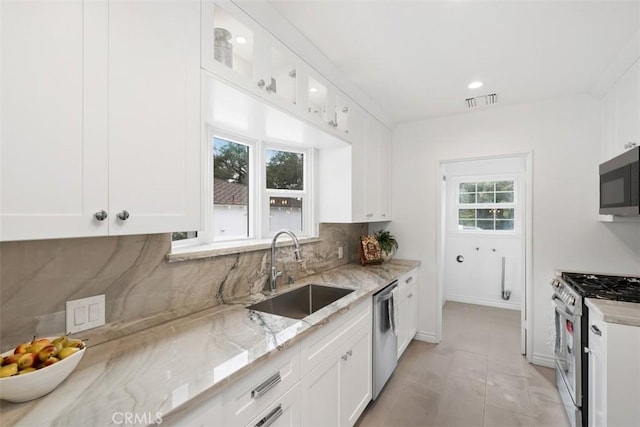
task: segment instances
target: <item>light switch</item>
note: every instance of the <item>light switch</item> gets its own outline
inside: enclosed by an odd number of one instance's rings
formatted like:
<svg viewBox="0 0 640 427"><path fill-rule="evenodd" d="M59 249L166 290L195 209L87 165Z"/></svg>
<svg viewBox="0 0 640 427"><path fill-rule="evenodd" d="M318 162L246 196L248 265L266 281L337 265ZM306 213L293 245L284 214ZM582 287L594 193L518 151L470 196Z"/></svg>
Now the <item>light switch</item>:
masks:
<svg viewBox="0 0 640 427"><path fill-rule="evenodd" d="M105 294L85 298L66 302L66 333L73 333L101 326L105 324Z"/></svg>
<svg viewBox="0 0 640 427"><path fill-rule="evenodd" d="M99 317L99 304L97 303L93 303L88 306L88 318L89 322L94 322L98 321Z"/></svg>
<svg viewBox="0 0 640 427"><path fill-rule="evenodd" d="M74 325L76 326L80 326L86 323L86 307L80 306L78 306L74 308Z"/></svg>

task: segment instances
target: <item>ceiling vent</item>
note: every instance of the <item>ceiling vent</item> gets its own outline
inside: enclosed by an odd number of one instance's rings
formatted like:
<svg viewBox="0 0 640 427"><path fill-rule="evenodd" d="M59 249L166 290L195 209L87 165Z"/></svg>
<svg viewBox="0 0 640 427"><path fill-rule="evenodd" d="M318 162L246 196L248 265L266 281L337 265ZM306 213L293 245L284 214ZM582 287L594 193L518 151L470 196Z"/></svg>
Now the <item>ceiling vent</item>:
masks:
<svg viewBox="0 0 640 427"><path fill-rule="evenodd" d="M478 99L479 100L480 100L484 99L484 105L488 105L497 103L497 94L493 93L494 94L489 94L465 99L468 108L472 108L477 106Z"/></svg>

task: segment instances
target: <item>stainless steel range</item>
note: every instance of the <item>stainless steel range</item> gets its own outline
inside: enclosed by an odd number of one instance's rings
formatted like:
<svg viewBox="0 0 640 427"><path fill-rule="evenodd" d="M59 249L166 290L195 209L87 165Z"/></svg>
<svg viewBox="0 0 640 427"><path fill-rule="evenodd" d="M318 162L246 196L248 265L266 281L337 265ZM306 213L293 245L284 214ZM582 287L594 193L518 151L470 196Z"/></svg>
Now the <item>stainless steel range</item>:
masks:
<svg viewBox="0 0 640 427"><path fill-rule="evenodd" d="M628 277L608 275L599 275L570 272L558 273L551 283L554 290L552 298L555 308L555 330L556 334L554 350L556 369L556 383L573 427L587 426L589 409L588 404L588 326L589 322L588 309L584 302L584 298L596 298L640 303L640 277Z"/></svg>

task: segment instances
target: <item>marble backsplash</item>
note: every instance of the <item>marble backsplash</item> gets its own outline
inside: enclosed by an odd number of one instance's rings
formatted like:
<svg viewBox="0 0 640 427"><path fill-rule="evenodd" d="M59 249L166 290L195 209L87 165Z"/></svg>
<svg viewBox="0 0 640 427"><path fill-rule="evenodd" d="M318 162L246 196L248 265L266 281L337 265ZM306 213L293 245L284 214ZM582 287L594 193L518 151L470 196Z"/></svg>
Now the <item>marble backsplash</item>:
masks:
<svg viewBox="0 0 640 427"><path fill-rule="evenodd" d="M269 261L269 249L181 262L167 262L165 257L170 250L170 234L146 235L11 242L0 243L0 349L5 350L35 335L55 334L64 330L66 301L106 293L106 326L98 328L104 340L195 312L233 301L261 291L268 280ZM292 247L277 248L278 269L287 268L280 281L292 276L297 279L349 263L357 262L359 236L367 232L367 224L320 224L320 241L302 245L303 262L299 264L293 261ZM343 259L337 259L337 248L343 245L345 255Z"/></svg>

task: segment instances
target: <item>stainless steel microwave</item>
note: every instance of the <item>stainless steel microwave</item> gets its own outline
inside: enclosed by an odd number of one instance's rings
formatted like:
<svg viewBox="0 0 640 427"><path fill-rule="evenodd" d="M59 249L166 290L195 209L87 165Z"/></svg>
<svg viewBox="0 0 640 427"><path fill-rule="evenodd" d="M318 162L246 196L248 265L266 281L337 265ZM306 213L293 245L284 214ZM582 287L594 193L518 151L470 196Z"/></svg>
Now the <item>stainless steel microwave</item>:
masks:
<svg viewBox="0 0 640 427"><path fill-rule="evenodd" d="M632 216L640 216L640 147L636 147L600 165L599 169L600 173L600 214L609 215Z"/></svg>

